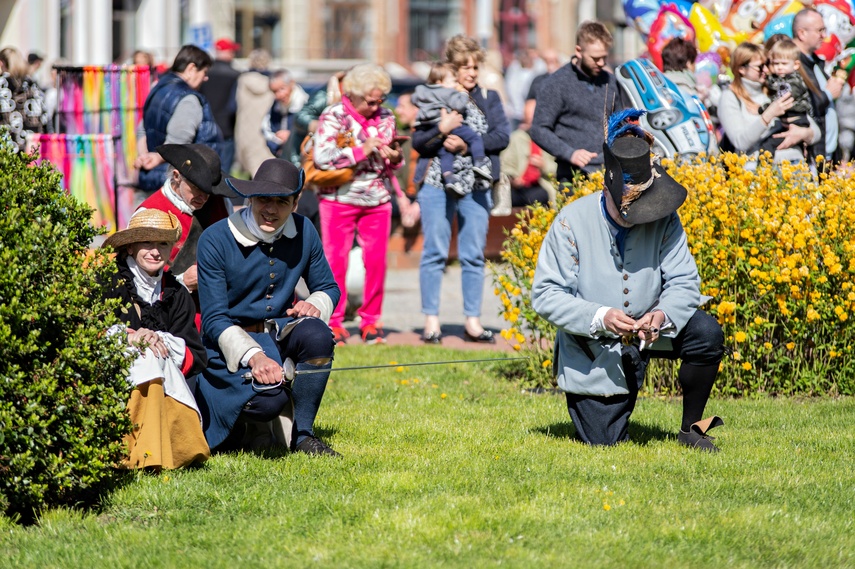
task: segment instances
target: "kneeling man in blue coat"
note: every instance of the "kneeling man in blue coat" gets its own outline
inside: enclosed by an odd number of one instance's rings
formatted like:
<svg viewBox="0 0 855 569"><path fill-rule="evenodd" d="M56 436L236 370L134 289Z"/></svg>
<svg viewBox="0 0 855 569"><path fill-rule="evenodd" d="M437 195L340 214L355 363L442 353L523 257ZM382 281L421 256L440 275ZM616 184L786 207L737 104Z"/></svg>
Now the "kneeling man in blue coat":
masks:
<svg viewBox="0 0 855 569"><path fill-rule="evenodd" d="M240 447L248 426L269 423L279 443L297 452L335 456L339 455L314 434L313 426L325 390L334 353L333 336L327 322L341 295L324 255L321 240L313 225L295 211L304 180L304 172L286 160L270 159L262 163L252 181L228 180L232 189L249 200L249 206L204 230L197 249L199 299L201 307L203 340L208 353L208 366L197 380L197 399L203 418L203 427L210 448L218 450ZM304 300L297 300L294 289L302 276L311 294ZM283 365L288 358L297 364L293 381L286 381Z"/></svg>
<svg viewBox="0 0 855 569"><path fill-rule="evenodd" d="M678 440L681 444L709 451L718 451L706 431L723 423L718 417L701 420L724 352L722 331L716 319L701 310L700 278L677 212L688 192L664 171L651 151L652 136L634 122L644 112L630 109L611 116L604 150L605 190L571 202L557 215L540 249L532 292L533 309L558 328L555 347L554 368L560 388L566 392L568 409L580 440L593 445L611 445L629 439L628 424L650 357L681 359L678 379L683 391L683 416Z"/></svg>

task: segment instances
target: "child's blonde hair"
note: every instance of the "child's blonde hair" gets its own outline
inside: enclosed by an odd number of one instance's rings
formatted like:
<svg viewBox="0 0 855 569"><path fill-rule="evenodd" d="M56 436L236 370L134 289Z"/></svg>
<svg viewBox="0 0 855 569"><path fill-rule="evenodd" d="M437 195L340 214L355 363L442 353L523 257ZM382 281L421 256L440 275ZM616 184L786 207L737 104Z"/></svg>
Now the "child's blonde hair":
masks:
<svg viewBox="0 0 855 569"><path fill-rule="evenodd" d="M798 61L801 53L797 45L791 39L781 39L772 44L768 50L768 56L770 60L774 58L786 59L792 61Z"/></svg>
<svg viewBox="0 0 855 569"><path fill-rule="evenodd" d="M798 72L802 78L808 89L816 95L820 94L818 86L814 83L806 72L803 65L800 62L800 56L801 52L798 46L790 39L781 39L771 45L767 53L769 61L777 58L793 61L799 63Z"/></svg>
<svg viewBox="0 0 855 569"><path fill-rule="evenodd" d="M427 80L428 84L439 84L449 75L454 75L456 71L455 67L451 64L443 62L438 62L431 65L430 71Z"/></svg>

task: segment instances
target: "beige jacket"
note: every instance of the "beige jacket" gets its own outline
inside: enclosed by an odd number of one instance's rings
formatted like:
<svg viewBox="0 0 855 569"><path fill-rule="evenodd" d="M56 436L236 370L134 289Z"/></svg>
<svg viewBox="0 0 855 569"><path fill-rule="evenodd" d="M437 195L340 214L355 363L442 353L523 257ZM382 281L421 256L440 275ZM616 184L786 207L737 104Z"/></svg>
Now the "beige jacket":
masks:
<svg viewBox="0 0 855 569"><path fill-rule="evenodd" d="M526 170L531 153L531 138L528 132L524 130L518 129L511 133L508 147L500 154L501 168L502 172L506 174L512 179L521 176ZM543 161L539 185L547 191L550 201L554 201L556 196L556 189L552 181L556 174L557 165L554 157L544 151L542 155Z"/></svg>
<svg viewBox="0 0 855 569"><path fill-rule="evenodd" d="M244 170L253 176L262 162L274 156L268 148L262 132L262 124L274 101L274 94L269 90L269 77L257 72L245 72L239 77L236 91L237 111L235 126L235 150L236 158Z"/></svg>

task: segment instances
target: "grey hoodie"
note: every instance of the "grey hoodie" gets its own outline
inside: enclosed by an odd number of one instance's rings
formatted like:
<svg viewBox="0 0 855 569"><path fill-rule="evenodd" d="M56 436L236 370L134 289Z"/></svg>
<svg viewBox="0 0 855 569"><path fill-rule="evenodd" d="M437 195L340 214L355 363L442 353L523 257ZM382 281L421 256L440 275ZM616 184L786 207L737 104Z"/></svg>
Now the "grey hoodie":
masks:
<svg viewBox="0 0 855 569"><path fill-rule="evenodd" d="M441 109L452 110L465 115L467 105L470 99L468 93L462 92L438 85L420 85L416 87L412 99L412 103L419 108L416 125L432 123L439 121L441 117Z"/></svg>

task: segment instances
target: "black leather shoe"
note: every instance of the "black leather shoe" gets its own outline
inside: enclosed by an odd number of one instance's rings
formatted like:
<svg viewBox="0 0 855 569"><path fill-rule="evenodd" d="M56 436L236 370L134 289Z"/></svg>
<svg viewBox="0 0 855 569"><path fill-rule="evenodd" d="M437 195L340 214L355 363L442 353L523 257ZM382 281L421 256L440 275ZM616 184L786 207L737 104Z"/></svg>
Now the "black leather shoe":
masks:
<svg viewBox="0 0 855 569"><path fill-rule="evenodd" d="M440 344L441 342L442 336L441 332L435 331L433 332L425 333L421 338L422 341L427 344Z"/></svg>
<svg viewBox="0 0 855 569"><path fill-rule="evenodd" d="M712 437L700 434L694 431L685 432L681 430L678 436L678 442L682 445L710 452L718 452L719 450L712 442Z"/></svg>
<svg viewBox="0 0 855 569"><path fill-rule="evenodd" d="M464 330L464 340L468 342L486 343L491 344L495 344L495 339L492 331L486 330L482 331L482 333L476 336L469 333L468 331Z"/></svg>
<svg viewBox="0 0 855 569"><path fill-rule="evenodd" d="M296 446L295 451L298 452L302 452L311 455L323 455L337 457L341 457L340 453L336 452L315 436L309 436Z"/></svg>
<svg viewBox="0 0 855 569"><path fill-rule="evenodd" d="M711 429L724 424L723 420L717 416L713 416L706 419L691 424L688 432L681 430L678 436L678 442L682 445L710 452L717 452L720 450L713 443L714 438L706 433Z"/></svg>

